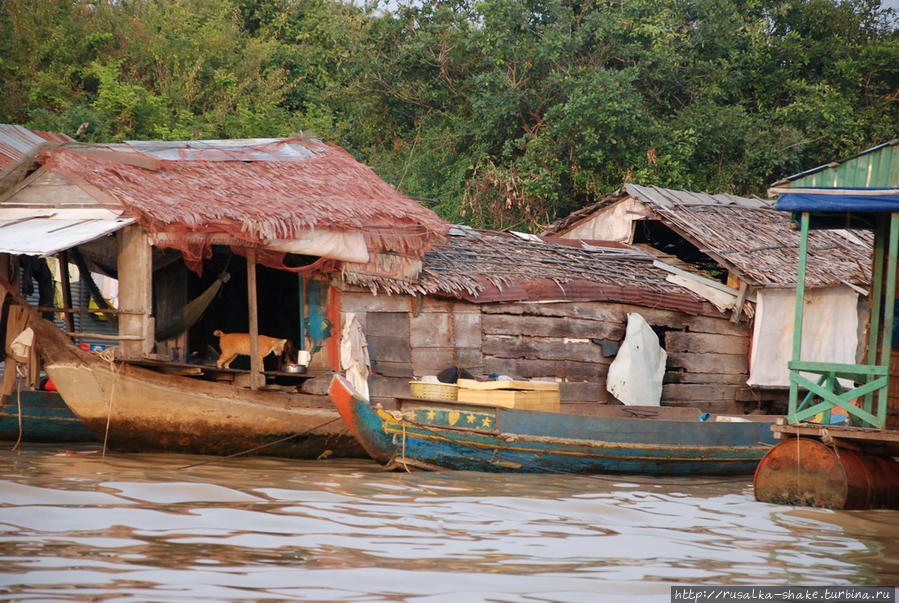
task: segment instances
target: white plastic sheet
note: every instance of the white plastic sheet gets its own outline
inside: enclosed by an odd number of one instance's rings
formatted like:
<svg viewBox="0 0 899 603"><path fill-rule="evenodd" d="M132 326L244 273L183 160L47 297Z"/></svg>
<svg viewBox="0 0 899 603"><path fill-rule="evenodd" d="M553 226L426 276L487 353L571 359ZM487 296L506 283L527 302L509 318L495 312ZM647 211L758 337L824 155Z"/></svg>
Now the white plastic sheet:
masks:
<svg viewBox="0 0 899 603"><path fill-rule="evenodd" d="M620 349L608 372L607 381L607 390L626 405L658 406L661 399L662 385L668 353L660 346L658 337L643 317L637 313L628 313L628 320L625 337Z"/></svg>
<svg viewBox="0 0 899 603"><path fill-rule="evenodd" d="M851 364L855 364L858 344L858 293L847 287L833 287L807 290L805 296L805 308L802 335L802 360ZM795 303L795 289L770 289L758 292L750 364L750 374L747 384L754 386L789 386L788 362L791 358L793 342Z"/></svg>

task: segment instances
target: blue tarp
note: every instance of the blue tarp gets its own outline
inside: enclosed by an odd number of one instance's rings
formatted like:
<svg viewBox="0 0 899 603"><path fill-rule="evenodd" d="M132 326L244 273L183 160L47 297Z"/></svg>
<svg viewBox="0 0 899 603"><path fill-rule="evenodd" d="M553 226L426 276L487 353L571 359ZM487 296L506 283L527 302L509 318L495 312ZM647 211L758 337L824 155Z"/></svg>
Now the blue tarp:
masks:
<svg viewBox="0 0 899 603"><path fill-rule="evenodd" d="M899 212L899 194L894 193L896 189L855 189L868 191L883 190L883 195L826 194L805 192L801 193L781 193L775 209L782 211L815 212ZM851 189L838 189L842 190L853 190ZM829 189L820 189L824 191Z"/></svg>

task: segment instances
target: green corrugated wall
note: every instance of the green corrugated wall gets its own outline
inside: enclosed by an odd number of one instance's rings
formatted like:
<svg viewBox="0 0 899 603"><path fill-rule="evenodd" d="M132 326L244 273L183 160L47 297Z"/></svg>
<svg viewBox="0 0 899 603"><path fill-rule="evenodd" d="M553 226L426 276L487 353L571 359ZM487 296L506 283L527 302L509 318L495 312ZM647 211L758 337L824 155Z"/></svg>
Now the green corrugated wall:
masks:
<svg viewBox="0 0 899 603"><path fill-rule="evenodd" d="M846 160L838 165L828 167L818 172L792 180L788 186L795 187L830 187L879 188L899 188L899 144L877 148Z"/></svg>

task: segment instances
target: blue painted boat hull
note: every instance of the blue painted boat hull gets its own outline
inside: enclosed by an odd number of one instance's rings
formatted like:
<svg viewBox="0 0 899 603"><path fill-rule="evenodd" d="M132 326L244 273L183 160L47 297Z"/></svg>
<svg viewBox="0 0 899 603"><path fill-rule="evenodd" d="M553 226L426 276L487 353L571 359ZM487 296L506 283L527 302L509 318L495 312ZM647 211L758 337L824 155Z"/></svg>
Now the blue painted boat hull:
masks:
<svg viewBox="0 0 899 603"><path fill-rule="evenodd" d="M14 392L0 407L0 440L16 441L19 436L19 409L18 398L21 394L22 428L22 440L30 442L89 442L97 440L91 433L71 411L57 392L41 391L24 391L19 394Z"/></svg>
<svg viewBox="0 0 899 603"><path fill-rule="evenodd" d="M371 405L356 394L347 380L336 375L329 390L330 397L355 436L370 455L383 464L410 468L470 470L495 472L636 473L663 475L736 475L753 473L760 459L775 442L768 422L711 422L602 417L511 409L495 406L452 401L402 400L397 411L388 411Z"/></svg>

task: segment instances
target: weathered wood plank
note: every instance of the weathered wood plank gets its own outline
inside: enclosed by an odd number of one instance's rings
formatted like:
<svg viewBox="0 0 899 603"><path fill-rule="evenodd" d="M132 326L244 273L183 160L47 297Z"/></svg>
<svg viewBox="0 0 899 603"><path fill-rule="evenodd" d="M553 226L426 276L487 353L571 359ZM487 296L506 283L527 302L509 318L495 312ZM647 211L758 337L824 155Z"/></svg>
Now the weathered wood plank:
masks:
<svg viewBox="0 0 899 603"><path fill-rule="evenodd" d="M482 318L480 313L459 313L455 312L451 315L452 316L454 344L458 347L469 348L480 348L482 344Z"/></svg>
<svg viewBox="0 0 899 603"><path fill-rule="evenodd" d="M483 340L482 349L485 354L500 358L516 358L527 359L575 361L580 362L590 362L608 365L612 359L603 356L601 346L588 341L578 341L553 338L518 337L499 335L486 335Z"/></svg>
<svg viewBox="0 0 899 603"><path fill-rule="evenodd" d="M687 383L710 384L741 385L745 385L749 375L745 373L695 373L687 372L681 369L667 370L664 379L664 383Z"/></svg>
<svg viewBox="0 0 899 603"><path fill-rule="evenodd" d="M623 339L625 328L625 322L616 323L586 319L517 315L489 314L483 316L482 327L485 334L496 334L515 335L524 334L540 337L596 338L618 340Z"/></svg>
<svg viewBox="0 0 899 603"><path fill-rule="evenodd" d="M672 331L665 333L665 349L669 352L714 353L743 355L748 354L749 350L748 337L741 336Z"/></svg>
<svg viewBox="0 0 899 603"><path fill-rule="evenodd" d="M413 373L417 376L435 375L444 369L455 366L454 349L447 347L442 348L413 348L411 352Z"/></svg>
<svg viewBox="0 0 899 603"><path fill-rule="evenodd" d="M692 373L713 373L717 374L726 373L743 374L748 372L748 360L745 355L713 354L682 352L669 353L667 364L669 368L683 368Z"/></svg>
<svg viewBox="0 0 899 603"><path fill-rule="evenodd" d="M698 402L719 401L733 401L738 399L738 393L748 391L748 387L744 386L731 385L685 384L665 384L663 388L662 401L694 401Z"/></svg>
<svg viewBox="0 0 899 603"><path fill-rule="evenodd" d="M372 362L383 361L381 362L411 363L411 351L407 337L402 336L368 336L367 340L369 355Z"/></svg>
<svg viewBox="0 0 899 603"><path fill-rule="evenodd" d="M452 310L454 314L468 313L472 313L481 314L481 309L480 304L468 303L470 302L455 301L452 306Z"/></svg>
<svg viewBox="0 0 899 603"><path fill-rule="evenodd" d="M401 336L407 338L410 330L408 313L402 312L369 312L365 313L364 330L366 337L380 336L395 337Z"/></svg>
<svg viewBox="0 0 899 603"><path fill-rule="evenodd" d="M411 393L409 383L409 379L389 377L377 375L372 375L369 380L370 394L372 398L379 397L408 397Z"/></svg>
<svg viewBox="0 0 899 603"><path fill-rule="evenodd" d="M411 315L409 320L410 326L410 343L413 349L422 348L448 347L452 346L452 332L450 326L450 313L421 313L417 315Z"/></svg>
<svg viewBox="0 0 899 603"><path fill-rule="evenodd" d="M372 359L371 366L373 372L388 377L399 377L412 380L413 372L411 362L390 362Z"/></svg>
<svg viewBox="0 0 899 603"><path fill-rule="evenodd" d="M341 310L345 312L408 312L412 309L410 296L400 295L373 295L367 292L358 292L348 291L341 294Z"/></svg>
<svg viewBox="0 0 899 603"><path fill-rule="evenodd" d="M610 395L606 390L606 384L604 378L603 380L594 382L566 382L560 383L560 402L565 403L605 404L609 401Z"/></svg>
<svg viewBox="0 0 899 603"><path fill-rule="evenodd" d="M502 314L532 316L552 316L602 321L614 324L626 324L626 314L632 312L640 313L652 326L662 326L696 332L742 335L748 334L748 326L731 323L727 317L694 316L675 311L604 302L565 302L563 303L541 304L518 303L514 304L487 304L482 307L483 314Z"/></svg>
<svg viewBox="0 0 899 603"><path fill-rule="evenodd" d="M475 375L484 373L483 364L483 356L480 348L456 348L455 352L456 356L456 365L467 370Z"/></svg>
<svg viewBox="0 0 899 603"><path fill-rule="evenodd" d="M552 377L574 381L597 381L607 375L607 366L594 363L576 362L569 361L563 362L543 360L515 359L498 358L485 355L484 360L484 372L489 373L496 373L521 378Z"/></svg>

